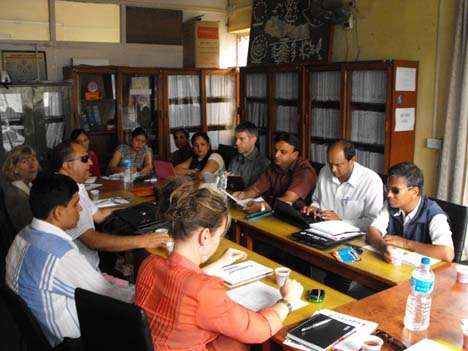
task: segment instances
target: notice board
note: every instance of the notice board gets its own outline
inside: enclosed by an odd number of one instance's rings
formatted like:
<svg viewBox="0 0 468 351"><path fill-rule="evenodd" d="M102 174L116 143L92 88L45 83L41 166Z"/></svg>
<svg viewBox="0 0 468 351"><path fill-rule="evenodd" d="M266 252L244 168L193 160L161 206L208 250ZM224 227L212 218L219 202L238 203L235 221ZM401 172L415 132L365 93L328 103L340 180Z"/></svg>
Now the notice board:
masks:
<svg viewBox="0 0 468 351"><path fill-rule="evenodd" d="M248 59L248 65L263 64L277 64L300 63L314 61L329 61L331 57L331 49L333 28L331 24L321 22L315 18L312 8L313 0L254 0L253 4Z"/></svg>

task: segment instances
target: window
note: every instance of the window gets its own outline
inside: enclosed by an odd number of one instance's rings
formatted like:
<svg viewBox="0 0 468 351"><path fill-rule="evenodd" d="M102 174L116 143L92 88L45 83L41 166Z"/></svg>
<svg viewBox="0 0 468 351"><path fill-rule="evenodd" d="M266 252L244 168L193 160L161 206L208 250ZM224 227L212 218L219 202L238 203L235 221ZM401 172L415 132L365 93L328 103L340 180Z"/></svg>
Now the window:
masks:
<svg viewBox="0 0 468 351"><path fill-rule="evenodd" d="M82 3L57 0L55 4L56 16L56 37L57 41L101 42L120 43L120 5L110 4Z"/></svg>
<svg viewBox="0 0 468 351"><path fill-rule="evenodd" d="M18 0L14 1L2 1L0 15L0 39L15 40L29 40L46 41L50 40L49 25L48 0Z"/></svg>

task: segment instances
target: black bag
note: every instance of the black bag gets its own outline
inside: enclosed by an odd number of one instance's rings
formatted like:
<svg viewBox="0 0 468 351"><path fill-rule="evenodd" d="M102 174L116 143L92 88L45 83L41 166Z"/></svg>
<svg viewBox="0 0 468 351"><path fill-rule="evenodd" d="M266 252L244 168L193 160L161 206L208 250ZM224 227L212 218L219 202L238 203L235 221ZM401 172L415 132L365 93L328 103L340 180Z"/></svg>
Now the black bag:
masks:
<svg viewBox="0 0 468 351"><path fill-rule="evenodd" d="M157 214L157 206L151 203L145 202L140 204L115 211L107 217L105 221L98 225L98 230L106 233L122 235L140 234L144 233L153 232L157 229L162 228L168 228L168 223L163 220L159 220Z"/></svg>

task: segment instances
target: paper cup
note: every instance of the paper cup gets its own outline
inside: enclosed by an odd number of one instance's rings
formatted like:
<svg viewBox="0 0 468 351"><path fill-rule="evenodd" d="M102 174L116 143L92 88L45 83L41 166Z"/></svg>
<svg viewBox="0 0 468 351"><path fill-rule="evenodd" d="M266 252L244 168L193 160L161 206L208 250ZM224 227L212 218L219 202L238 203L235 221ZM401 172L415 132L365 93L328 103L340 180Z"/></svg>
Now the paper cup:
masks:
<svg viewBox="0 0 468 351"><path fill-rule="evenodd" d="M173 241L170 241L166 242L166 250L167 250L169 254L173 251L175 242Z"/></svg>
<svg viewBox="0 0 468 351"><path fill-rule="evenodd" d="M99 200L100 191L96 189L94 189L90 191L91 197L92 200L94 201Z"/></svg>
<svg viewBox="0 0 468 351"><path fill-rule="evenodd" d="M457 282L463 284L467 284L468 282L468 266L461 265L457 265L456 267L457 275Z"/></svg>
<svg viewBox="0 0 468 351"><path fill-rule="evenodd" d="M286 267L279 267L275 269L276 281L276 282L280 287L284 285L285 281L289 278L291 271L292 270Z"/></svg>
<svg viewBox="0 0 468 351"><path fill-rule="evenodd" d="M393 249L392 252L392 264L396 266L400 266L402 263L402 252L397 249Z"/></svg>
<svg viewBox="0 0 468 351"><path fill-rule="evenodd" d="M378 337L373 335L370 335L365 338L362 346L361 347L360 351L380 351L383 344L383 340L382 339Z"/></svg>

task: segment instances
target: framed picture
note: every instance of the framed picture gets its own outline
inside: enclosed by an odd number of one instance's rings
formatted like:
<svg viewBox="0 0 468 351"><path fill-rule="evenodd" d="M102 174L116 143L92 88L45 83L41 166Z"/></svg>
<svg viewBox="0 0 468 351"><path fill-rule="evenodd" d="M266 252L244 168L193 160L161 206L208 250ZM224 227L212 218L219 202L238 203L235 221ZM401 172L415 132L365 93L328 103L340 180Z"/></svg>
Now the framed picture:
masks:
<svg viewBox="0 0 468 351"><path fill-rule="evenodd" d="M46 55L45 51L12 51L4 50L2 53L2 66L9 74L13 82L47 81L47 70Z"/></svg>

